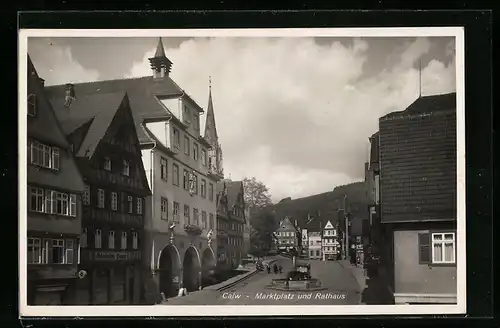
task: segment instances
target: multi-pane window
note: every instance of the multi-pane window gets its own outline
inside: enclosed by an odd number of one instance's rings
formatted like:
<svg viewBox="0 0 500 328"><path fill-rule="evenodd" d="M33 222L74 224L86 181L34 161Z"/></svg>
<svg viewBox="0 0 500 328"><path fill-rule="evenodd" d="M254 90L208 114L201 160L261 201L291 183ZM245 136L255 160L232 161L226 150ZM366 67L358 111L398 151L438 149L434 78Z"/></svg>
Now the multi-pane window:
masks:
<svg viewBox="0 0 500 328"><path fill-rule="evenodd" d="M132 248L134 249L138 249L138 234L135 230L133 233L132 231Z"/></svg>
<svg viewBox="0 0 500 328"><path fill-rule="evenodd" d="M177 202L173 202L173 216L174 222L179 222L179 218L180 214L179 215L180 209L180 204Z"/></svg>
<svg viewBox="0 0 500 328"><path fill-rule="evenodd" d="M196 162L198 160L198 156L199 148L198 144L194 143L193 144L193 158Z"/></svg>
<svg viewBox="0 0 500 328"><path fill-rule="evenodd" d="M37 107L36 94L33 93L28 95L27 104L28 102L28 115L32 116L36 116Z"/></svg>
<svg viewBox="0 0 500 328"><path fill-rule="evenodd" d="M88 245L88 230L87 228L83 228L82 231L80 238L80 244L82 248L86 248Z"/></svg>
<svg viewBox="0 0 500 328"><path fill-rule="evenodd" d="M209 196L209 200L212 201L214 200L214 185L211 183L209 183L209 191L208 189Z"/></svg>
<svg viewBox="0 0 500 328"><path fill-rule="evenodd" d="M94 245L96 249L100 249L102 246L102 231L100 229L96 229L94 235Z"/></svg>
<svg viewBox="0 0 500 328"><path fill-rule="evenodd" d="M161 157L160 162L160 167L161 179L167 181L168 173L168 163L166 158Z"/></svg>
<svg viewBox="0 0 500 328"><path fill-rule="evenodd" d="M127 249L127 232L122 232L121 237L121 249L123 250Z"/></svg>
<svg viewBox="0 0 500 328"><path fill-rule="evenodd" d="M211 212L209 215L209 229L214 229L214 216Z"/></svg>
<svg viewBox="0 0 500 328"><path fill-rule="evenodd" d="M205 149L202 149L201 152L201 162L203 166L206 166L207 164L207 153Z"/></svg>
<svg viewBox="0 0 500 328"><path fill-rule="evenodd" d="M174 128L173 131L173 137L174 143L174 147L178 149L180 148L180 135L179 130L178 130Z"/></svg>
<svg viewBox="0 0 500 328"><path fill-rule="evenodd" d="M76 216L76 195L63 193L51 190L46 190L39 188L34 187L30 187L29 192L30 190L29 207L30 211L38 212L42 213L62 215L67 216Z"/></svg>
<svg viewBox="0 0 500 328"><path fill-rule="evenodd" d="M445 263L455 263L455 233L432 233L432 263L438 263L436 264Z"/></svg>
<svg viewBox="0 0 500 328"><path fill-rule="evenodd" d="M39 166L56 170L59 170L60 166L60 157L59 148L55 147L51 147L47 145L41 143L37 141L32 141L29 143L30 149L30 160L31 164L37 165Z"/></svg>
<svg viewBox="0 0 500 328"><path fill-rule="evenodd" d="M186 135L184 138L184 153L189 156L190 154L190 141L188 137Z"/></svg>
<svg viewBox="0 0 500 328"><path fill-rule="evenodd" d="M108 236L108 249L114 249L115 245L115 232L113 231L109 231Z"/></svg>
<svg viewBox="0 0 500 328"><path fill-rule="evenodd" d="M52 263L57 264L64 264L65 262L65 256L64 239L52 239Z"/></svg>
<svg viewBox="0 0 500 328"><path fill-rule="evenodd" d="M127 198L128 204L128 213L133 213L133 198L132 196L128 196Z"/></svg>
<svg viewBox="0 0 500 328"><path fill-rule="evenodd" d="M161 214L161 219L163 220L167 220L168 218L168 201L167 199L162 197L161 200L160 204Z"/></svg>
<svg viewBox="0 0 500 328"><path fill-rule="evenodd" d="M82 197L82 201L84 205L89 205L90 203L90 187L89 185L85 185L85 189Z"/></svg>
<svg viewBox="0 0 500 328"><path fill-rule="evenodd" d="M105 206L105 193L103 189L98 189L98 202L97 206L100 208L104 208Z"/></svg>
<svg viewBox="0 0 500 328"><path fill-rule="evenodd" d="M185 168L183 171L183 188L186 190L190 189L189 188L189 174L187 170Z"/></svg>
<svg viewBox="0 0 500 328"><path fill-rule="evenodd" d="M193 209L193 220L194 225L199 226L199 213L198 209L194 208Z"/></svg>
<svg viewBox="0 0 500 328"><path fill-rule="evenodd" d="M201 187L200 185L201 191L201 196L204 198L206 198L206 181L205 179L201 179Z"/></svg>
<svg viewBox="0 0 500 328"><path fill-rule="evenodd" d="M42 250L41 239L39 238L28 238L27 243L28 243L27 256L27 263L32 264L41 264L42 262Z"/></svg>
<svg viewBox="0 0 500 328"><path fill-rule="evenodd" d="M103 166L104 170L111 171L112 169L112 163L110 158L106 157L105 159L104 157L104 162Z"/></svg>
<svg viewBox="0 0 500 328"><path fill-rule="evenodd" d="M173 164L172 166L173 170L173 185L179 186L179 166L177 164Z"/></svg>
<svg viewBox="0 0 500 328"><path fill-rule="evenodd" d="M137 201L137 214L142 214L143 210L142 205L142 200L143 202L142 198L139 198L138 196Z"/></svg>
<svg viewBox="0 0 500 328"><path fill-rule="evenodd" d="M111 208L113 211L117 211L118 203L118 196L116 192L112 192L111 195Z"/></svg>
<svg viewBox="0 0 500 328"><path fill-rule="evenodd" d="M207 229L207 215L206 211L202 211L202 225L203 229Z"/></svg>
<svg viewBox="0 0 500 328"><path fill-rule="evenodd" d="M127 160L123 160L123 165L122 174L126 176L129 176L130 174L130 164Z"/></svg>
<svg viewBox="0 0 500 328"><path fill-rule="evenodd" d="M190 224L190 207L188 205L184 205L184 220L186 224Z"/></svg>

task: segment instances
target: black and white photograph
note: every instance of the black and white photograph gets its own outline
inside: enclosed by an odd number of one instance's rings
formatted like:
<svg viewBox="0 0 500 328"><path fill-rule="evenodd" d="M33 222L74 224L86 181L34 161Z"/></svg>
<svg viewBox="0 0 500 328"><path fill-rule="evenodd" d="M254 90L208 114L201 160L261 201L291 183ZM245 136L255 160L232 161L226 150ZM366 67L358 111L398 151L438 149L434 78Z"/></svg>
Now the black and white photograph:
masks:
<svg viewBox="0 0 500 328"><path fill-rule="evenodd" d="M466 311L464 37L461 27L375 28L187 30L19 30L19 200L20 316L197 316L458 314Z"/></svg>

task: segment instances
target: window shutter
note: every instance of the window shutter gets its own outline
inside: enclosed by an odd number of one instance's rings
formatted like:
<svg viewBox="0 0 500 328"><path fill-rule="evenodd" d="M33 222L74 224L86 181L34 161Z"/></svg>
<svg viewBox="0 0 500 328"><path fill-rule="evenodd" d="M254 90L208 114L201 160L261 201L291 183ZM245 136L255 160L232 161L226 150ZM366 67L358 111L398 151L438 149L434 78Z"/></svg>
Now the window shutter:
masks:
<svg viewBox="0 0 500 328"><path fill-rule="evenodd" d="M74 245L73 240L66 240L66 264L73 264L74 258Z"/></svg>
<svg viewBox="0 0 500 328"><path fill-rule="evenodd" d="M419 233L418 235L419 259L419 264L430 264L431 262L431 251L430 238L430 234L428 233Z"/></svg>

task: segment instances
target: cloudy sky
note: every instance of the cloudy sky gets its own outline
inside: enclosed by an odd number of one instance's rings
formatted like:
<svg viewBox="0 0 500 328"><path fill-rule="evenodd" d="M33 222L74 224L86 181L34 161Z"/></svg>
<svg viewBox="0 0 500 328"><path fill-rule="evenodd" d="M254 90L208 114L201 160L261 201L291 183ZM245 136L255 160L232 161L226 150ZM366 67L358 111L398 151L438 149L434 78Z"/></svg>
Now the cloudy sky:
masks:
<svg viewBox="0 0 500 328"><path fill-rule="evenodd" d="M395 110L402 110L418 97L420 84L422 95L455 92L455 43L453 38L247 38L165 38L164 43L167 55L173 63L171 77L205 109L208 101L208 77L212 76L212 92L218 131L224 154L225 174L234 180L254 176L269 186L274 202L286 197L296 198L332 190L335 186L364 180L364 163L368 158L368 137L378 130L378 117ZM155 51L157 38L29 38L28 51L41 77L45 79L47 85L144 76L151 74L148 59Z"/></svg>

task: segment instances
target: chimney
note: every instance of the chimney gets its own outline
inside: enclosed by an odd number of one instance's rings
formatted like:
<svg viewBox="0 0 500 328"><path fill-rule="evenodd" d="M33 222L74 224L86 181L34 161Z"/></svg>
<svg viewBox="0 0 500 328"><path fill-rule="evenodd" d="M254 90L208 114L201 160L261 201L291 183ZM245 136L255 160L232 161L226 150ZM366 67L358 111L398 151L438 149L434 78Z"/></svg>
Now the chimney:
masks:
<svg viewBox="0 0 500 328"><path fill-rule="evenodd" d="M75 88L73 84L69 83L67 83L65 87L65 102L64 106L69 108L72 102L72 101L76 99L75 92Z"/></svg>

